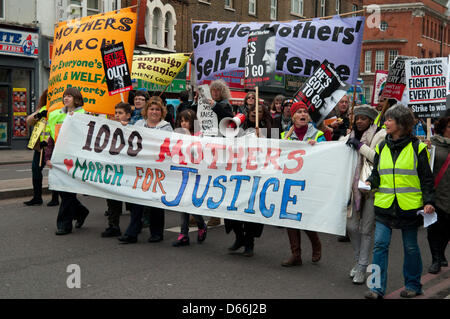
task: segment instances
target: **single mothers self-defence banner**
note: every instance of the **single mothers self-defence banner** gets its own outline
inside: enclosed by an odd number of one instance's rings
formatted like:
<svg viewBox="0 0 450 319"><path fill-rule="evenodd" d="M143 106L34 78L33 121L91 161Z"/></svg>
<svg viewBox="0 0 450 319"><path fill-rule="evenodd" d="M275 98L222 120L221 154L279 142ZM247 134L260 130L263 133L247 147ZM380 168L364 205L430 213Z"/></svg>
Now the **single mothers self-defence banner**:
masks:
<svg viewBox="0 0 450 319"><path fill-rule="evenodd" d="M134 126L124 126L117 122L85 114L76 113L67 116L61 129L59 138L62 142L57 142L51 159L53 166L49 174L49 189L84 194L196 214L343 235L346 228L346 212L357 155L342 142L319 143L313 146L304 142L248 137L233 138L201 137Z"/></svg>
<svg viewBox="0 0 450 319"><path fill-rule="evenodd" d="M407 89L407 97L408 104L419 118L438 118L444 116L446 110L448 62L447 57L439 58L417 59L407 60L405 65Z"/></svg>
<svg viewBox="0 0 450 319"><path fill-rule="evenodd" d="M53 52L48 89L47 107L50 111L63 107L63 92L70 87L75 87L81 92L84 102L83 108L89 112L103 114L114 114L114 106L122 100L119 94L110 96L108 89L107 81L102 59L101 49L110 45L122 42L128 66L132 64L137 19L136 14L130 7L116 11L85 17L78 19L59 23L55 29ZM125 91L124 100L128 100L128 93Z"/></svg>
<svg viewBox="0 0 450 319"><path fill-rule="evenodd" d="M355 85L359 70L359 65L364 25L364 17L356 17L342 18L336 16L331 19L319 20L263 23L254 22L250 23L224 23L216 22L192 24L192 32L194 55L194 63L197 76L196 80L201 84L205 80L214 79L214 74L245 69L245 55L247 48L247 40L250 32L258 30L263 31L269 28L273 29L275 33L275 72L308 77L312 75L315 69L325 60L329 61L344 82Z"/></svg>

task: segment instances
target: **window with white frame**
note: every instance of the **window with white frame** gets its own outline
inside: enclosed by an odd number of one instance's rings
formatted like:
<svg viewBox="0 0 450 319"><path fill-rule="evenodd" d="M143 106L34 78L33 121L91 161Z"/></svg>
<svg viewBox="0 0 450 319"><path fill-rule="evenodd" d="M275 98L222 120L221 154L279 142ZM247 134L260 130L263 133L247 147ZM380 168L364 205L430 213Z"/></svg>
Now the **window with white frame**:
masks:
<svg viewBox="0 0 450 319"><path fill-rule="evenodd" d="M272 20L276 20L277 18L277 0L271 0L270 5L270 19Z"/></svg>
<svg viewBox="0 0 450 319"><path fill-rule="evenodd" d="M256 15L256 0L249 0L249 6L248 13L251 15Z"/></svg>
<svg viewBox="0 0 450 319"><path fill-rule="evenodd" d="M395 59L398 55L398 50L389 50L388 59L388 66L391 66L393 63Z"/></svg>
<svg viewBox="0 0 450 319"><path fill-rule="evenodd" d="M340 12L341 4L341 0L336 0L336 7L335 5L336 9L336 14L339 14Z"/></svg>
<svg viewBox="0 0 450 319"><path fill-rule="evenodd" d="M325 17L326 15L326 0L320 0L320 15L321 17Z"/></svg>
<svg viewBox="0 0 450 319"><path fill-rule="evenodd" d="M364 72L369 73L371 72L372 55L372 51L368 50L364 52L366 53L365 54L364 63L365 63Z"/></svg>
<svg viewBox="0 0 450 319"><path fill-rule="evenodd" d="M107 12L120 9L121 7L121 0L70 0L69 5L66 11L66 19L72 19L87 16L98 14L103 12ZM1 1L5 0L0 0Z"/></svg>
<svg viewBox="0 0 450 319"><path fill-rule="evenodd" d="M291 0L291 13L293 13L297 15L303 16L303 0Z"/></svg>
<svg viewBox="0 0 450 319"><path fill-rule="evenodd" d="M87 14L88 16L91 15L99 14L101 12L100 1L101 0L87 0Z"/></svg>
<svg viewBox="0 0 450 319"><path fill-rule="evenodd" d="M225 7L228 8L233 8L233 0L225 0Z"/></svg>
<svg viewBox="0 0 450 319"><path fill-rule="evenodd" d="M5 19L5 0L0 0L0 19Z"/></svg>
<svg viewBox="0 0 450 319"><path fill-rule="evenodd" d="M375 70L384 70L385 66L384 67L385 57L385 51L383 50L378 50L376 51L375 62Z"/></svg>
<svg viewBox="0 0 450 319"><path fill-rule="evenodd" d="M358 6L354 4L352 6L352 11L354 12L358 10ZM355 14L351 15L354 17L357 15Z"/></svg>
<svg viewBox="0 0 450 319"><path fill-rule="evenodd" d="M165 4L160 0L155 0L147 3L145 23L144 25L146 45L150 47L158 47L158 49L173 51L176 45L175 34L175 27L177 22L175 10L171 4Z"/></svg>
<svg viewBox="0 0 450 319"><path fill-rule="evenodd" d="M152 43L153 45L157 45L160 43L159 41L161 29L161 24L162 18L161 11L159 8L155 8L153 12L153 16L152 33Z"/></svg>

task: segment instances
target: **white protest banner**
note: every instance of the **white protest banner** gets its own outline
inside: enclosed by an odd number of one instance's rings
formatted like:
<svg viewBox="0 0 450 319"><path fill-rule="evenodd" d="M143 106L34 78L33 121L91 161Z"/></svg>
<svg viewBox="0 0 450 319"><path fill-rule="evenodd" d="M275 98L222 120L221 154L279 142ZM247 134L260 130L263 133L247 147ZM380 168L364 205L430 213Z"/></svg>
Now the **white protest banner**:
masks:
<svg viewBox="0 0 450 319"><path fill-rule="evenodd" d="M438 118L444 115L446 109L447 85L448 62L446 57L440 58L416 59L407 60L405 64L406 76L406 83L408 92L407 99L408 104L419 118Z"/></svg>
<svg viewBox="0 0 450 319"><path fill-rule="evenodd" d="M195 67L198 84L213 78L218 73L245 69L245 55L248 36L251 30L264 30L270 27L274 29L276 36L275 40L276 72L309 77L321 63L325 59L330 62L343 81L355 85L359 70L359 65L365 17L354 17L342 18L336 16L331 19L314 19L310 21L298 21L262 23L258 22L242 23L233 22L229 23L212 22L208 23L192 23L192 33Z"/></svg>
<svg viewBox="0 0 450 319"><path fill-rule="evenodd" d="M323 142L312 146L304 142L259 138L234 138L200 137L132 126L124 126L117 122L84 114L75 113L66 117L51 159L53 166L49 174L49 189L78 193L202 215L343 235L346 227L346 208L350 193L353 174L356 164L356 153L342 142Z"/></svg>

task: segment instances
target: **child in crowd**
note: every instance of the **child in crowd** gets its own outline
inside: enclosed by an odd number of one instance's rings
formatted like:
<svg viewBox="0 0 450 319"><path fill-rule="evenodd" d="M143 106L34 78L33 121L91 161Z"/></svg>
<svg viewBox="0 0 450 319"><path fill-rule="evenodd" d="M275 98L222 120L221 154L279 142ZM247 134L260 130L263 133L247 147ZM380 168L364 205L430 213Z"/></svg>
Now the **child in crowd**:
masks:
<svg viewBox="0 0 450 319"><path fill-rule="evenodd" d="M194 133L194 123L197 119L196 114L193 110L188 109L181 112L177 118L176 129L177 132L181 132L185 134L198 135ZM181 231L176 241L172 245L176 247L189 245L189 213L181 213ZM200 244L202 242L206 239L207 231L207 226L202 216L200 215L191 215L194 217L198 227L198 231L197 240Z"/></svg>
<svg viewBox="0 0 450 319"><path fill-rule="evenodd" d="M120 216L122 213L122 201L115 200L111 199L106 199L108 209L107 213L108 221L108 228L106 228L104 232L101 233L101 237L115 237L121 235L119 224L120 220ZM115 120L120 122L123 125L128 125L132 114L132 110L129 103L119 102L115 107Z"/></svg>

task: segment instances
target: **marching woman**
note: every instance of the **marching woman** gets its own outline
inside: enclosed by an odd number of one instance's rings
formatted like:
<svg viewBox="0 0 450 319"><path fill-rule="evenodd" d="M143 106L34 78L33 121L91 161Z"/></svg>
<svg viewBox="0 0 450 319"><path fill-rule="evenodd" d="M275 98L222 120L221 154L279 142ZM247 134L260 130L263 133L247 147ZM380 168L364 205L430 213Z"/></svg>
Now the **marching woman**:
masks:
<svg viewBox="0 0 450 319"><path fill-rule="evenodd" d="M50 136L48 140L48 146L45 155L46 165L52 170L51 158L55 143L58 137L59 129L69 113L86 113L82 107L84 103L83 98L79 90L73 87L68 87L63 94L63 101L64 107L50 113L48 120L48 128L50 132ZM59 194L61 198L57 219L57 228L56 235L65 235L72 232L72 221L76 220L75 228L81 228L90 211L77 199L76 193L64 192L60 191Z"/></svg>
<svg viewBox="0 0 450 319"><path fill-rule="evenodd" d="M318 130L309 122L310 118L308 113L308 109L305 103L301 102L296 102L291 107L291 113L293 126L289 132L283 132L280 138L285 139L302 141L306 141L312 146L319 142L326 141L322 131ZM299 229L295 229L287 228L288 236L291 248L292 256L287 260L282 262L282 266L289 267L302 265L301 252L301 234ZM321 258L321 243L317 232L313 231L308 231L304 230L312 244L312 262L318 262Z"/></svg>
<svg viewBox="0 0 450 319"><path fill-rule="evenodd" d="M142 205L132 203L130 213L131 216L129 225L124 235L118 238L121 243L128 244L137 242L137 237L142 227L142 217L145 209L150 209L150 237L147 242L154 243L159 242L163 240L164 230L164 209L155 207L149 207L147 208ZM137 121L134 125L148 128L172 132L173 130L171 124L163 119L167 116L167 110L164 105L162 99L154 95L146 104L142 110L143 119Z"/></svg>
<svg viewBox="0 0 450 319"><path fill-rule="evenodd" d="M407 107L397 104L387 110L385 114L386 138L375 149L374 165L371 176L365 182L375 191L374 208L376 225L372 265L379 265L380 277L380 286L371 288L364 296L369 299L380 299L385 295L387 282L388 258L392 229L401 229L404 249L404 258L403 271L405 290L401 291L400 296L406 298L411 298L422 294L421 276L422 272L422 263L420 251L417 241L418 228L423 224L423 217L416 212L423 209L425 215L435 212L433 176L429 163L429 155L426 144L421 142L411 134L415 121L412 111Z"/></svg>
<svg viewBox="0 0 450 319"><path fill-rule="evenodd" d="M347 233L350 239L354 252L355 264L350 272L350 276L354 284L363 284L365 280L366 269L370 262L371 247L375 222L373 202L374 198L373 193L361 191L358 187L359 180L365 181L371 171L376 145L385 139L386 131L380 128L373 122L378 114L375 108L368 105L362 105L354 108L354 122L353 129L350 134L339 140L347 140L347 145L354 148L358 153L358 159L352 186L352 196L350 212L347 216Z"/></svg>
<svg viewBox="0 0 450 319"><path fill-rule="evenodd" d="M171 244L175 247L186 246L190 244L189 233L189 216L193 216L194 219L198 228L197 239L197 243L202 243L206 239L207 233L207 226L202 216L193 214L185 213L180 213L181 219L181 231L176 241ZM197 119L196 113L190 109L186 109L177 115L176 130L177 132L181 131L182 134L188 134L197 136L201 135L201 132L195 133L194 130L194 123Z"/></svg>
<svg viewBox="0 0 450 319"><path fill-rule="evenodd" d="M260 237L263 231L264 225L259 223L247 222L237 220L225 219L225 227L226 233L233 231L235 234L235 240L233 244L229 249L230 252L234 252L244 246L244 250L243 255L247 257L252 257L254 254L254 239ZM258 116L259 120L259 130L256 132L256 105L250 106L247 117L242 126L244 130L244 134L255 134L259 137L264 137L271 138L271 116L267 106L263 104L258 107L259 112ZM261 130L262 127L265 130Z"/></svg>

